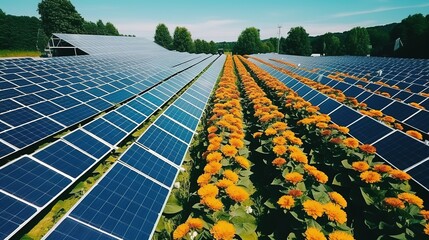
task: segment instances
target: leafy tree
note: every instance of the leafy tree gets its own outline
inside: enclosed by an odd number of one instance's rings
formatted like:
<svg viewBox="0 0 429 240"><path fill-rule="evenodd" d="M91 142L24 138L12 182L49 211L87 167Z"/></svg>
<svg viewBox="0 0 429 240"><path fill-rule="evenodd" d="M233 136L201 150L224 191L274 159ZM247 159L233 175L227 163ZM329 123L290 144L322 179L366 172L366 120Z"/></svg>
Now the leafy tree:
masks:
<svg viewBox="0 0 429 240"><path fill-rule="evenodd" d="M400 38L404 46L398 50L395 54L396 56L405 57L418 57L420 58L429 57L429 55L425 54L428 50L428 43L429 21L421 14L414 14L416 15L411 15L406 18L402 20L400 24L396 25L392 32L391 36L393 41L398 38Z"/></svg>
<svg viewBox="0 0 429 240"><path fill-rule="evenodd" d="M117 28L110 22L108 22L105 24L105 28L107 35L118 36L119 36L119 32Z"/></svg>
<svg viewBox="0 0 429 240"><path fill-rule="evenodd" d="M209 46L210 52L208 53L215 54L216 54L218 50L217 44L213 41L211 41L209 42Z"/></svg>
<svg viewBox="0 0 429 240"><path fill-rule="evenodd" d="M154 38L156 43L161 46L167 49L171 49L173 40L168 29L166 25L162 23L161 23L157 25Z"/></svg>
<svg viewBox="0 0 429 240"><path fill-rule="evenodd" d="M98 28L96 23L89 21L90 22L85 21L83 25L83 31L85 34L98 35Z"/></svg>
<svg viewBox="0 0 429 240"><path fill-rule="evenodd" d="M100 35L107 35L106 27L105 26L102 20L98 20L96 24L97 26L97 34Z"/></svg>
<svg viewBox="0 0 429 240"><path fill-rule="evenodd" d="M312 50L312 53L318 53L323 54L324 52L324 39L323 34L322 36L310 37L309 38Z"/></svg>
<svg viewBox="0 0 429 240"><path fill-rule="evenodd" d="M368 46L370 45L370 38L367 29L362 27L356 27L352 29L347 33L346 41L345 42L346 54L353 55L364 56L370 53L370 50Z"/></svg>
<svg viewBox="0 0 429 240"><path fill-rule="evenodd" d="M285 43L283 47L284 52L288 54L297 55L310 56L312 51L308 35L303 27L299 26L300 27L291 28L289 32L288 31L288 36L285 40Z"/></svg>
<svg viewBox="0 0 429 240"><path fill-rule="evenodd" d="M261 47L262 45L261 43L259 30L254 27L249 27L251 28L247 28L243 31L241 33L238 38L238 40L235 46L234 47L233 52L236 53L243 55L246 54L252 54L260 52Z"/></svg>
<svg viewBox="0 0 429 240"><path fill-rule="evenodd" d="M324 44L324 53L328 56L332 56L341 55L341 42L339 38L332 33L328 32L323 36Z"/></svg>
<svg viewBox="0 0 429 240"><path fill-rule="evenodd" d="M192 39L191 34L185 27L176 27L175 32L174 30L173 45L174 50L176 50L180 52L193 52L195 51L195 47Z"/></svg>
<svg viewBox="0 0 429 240"><path fill-rule="evenodd" d="M198 53L203 53L203 48L202 44L203 46L202 40L198 39L197 38L194 42L195 48L195 53L200 54Z"/></svg>
<svg viewBox="0 0 429 240"><path fill-rule="evenodd" d="M51 36L53 32L64 33L83 33L83 28L84 20L81 15L77 12L75 8L69 0L42 0L38 5L38 11L41 16L42 25L44 32L45 30L46 35Z"/></svg>

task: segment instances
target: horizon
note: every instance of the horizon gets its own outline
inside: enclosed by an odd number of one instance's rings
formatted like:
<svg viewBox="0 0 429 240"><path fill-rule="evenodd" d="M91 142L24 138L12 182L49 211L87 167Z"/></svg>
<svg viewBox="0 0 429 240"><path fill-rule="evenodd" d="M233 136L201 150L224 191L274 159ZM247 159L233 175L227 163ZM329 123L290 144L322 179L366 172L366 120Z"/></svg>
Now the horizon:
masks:
<svg viewBox="0 0 429 240"><path fill-rule="evenodd" d="M72 4L85 20L95 22L100 18L104 23L111 22L116 26L121 34L128 35L134 35L152 40L155 33L156 26L160 23L164 23L173 36L175 27L180 26L186 27L191 33L193 39L202 39L207 41L224 42L234 42L246 27L255 27L260 29L261 39L267 39L271 37L278 37L278 26L282 26L280 35L285 38L290 28L300 26L304 27L310 36L322 35L328 32L344 32L356 27L370 27L384 25L392 23L398 23L407 16L420 13L424 15L429 14L429 2L419 0L402 1L394 0L366 0L355 2L341 2L330 0L322 2L311 0L305 6L296 2L275 0L268 3L257 2L249 4L243 1L228 2L224 0L202 4L194 0L184 2L168 1L142 2L131 0L118 2L111 0L95 0L91 1L79 0L71 0ZM3 0L0 8L7 14L21 16L34 16L39 18L36 5L42 0Z"/></svg>

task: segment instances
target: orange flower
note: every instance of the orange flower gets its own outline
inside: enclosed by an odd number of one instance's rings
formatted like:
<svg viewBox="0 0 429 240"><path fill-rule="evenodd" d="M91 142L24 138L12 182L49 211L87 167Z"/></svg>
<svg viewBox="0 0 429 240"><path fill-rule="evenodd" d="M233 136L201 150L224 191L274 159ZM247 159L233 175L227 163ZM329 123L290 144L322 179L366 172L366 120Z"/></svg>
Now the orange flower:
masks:
<svg viewBox="0 0 429 240"><path fill-rule="evenodd" d="M358 162L353 162L352 165L353 169L357 171L362 172L367 171L369 169L369 165L364 161L356 161Z"/></svg>
<svg viewBox="0 0 429 240"><path fill-rule="evenodd" d="M214 133L219 129L215 126L210 126L212 127L207 128L208 133Z"/></svg>
<svg viewBox="0 0 429 240"><path fill-rule="evenodd" d="M206 158L207 162L214 162L212 161L218 162L223 158L221 153L219 152L211 152L213 153L209 153Z"/></svg>
<svg viewBox="0 0 429 240"><path fill-rule="evenodd" d="M235 185L232 185L227 188L226 187L226 192L231 199L237 202L242 202L248 199L249 197L249 193L245 190L242 188Z"/></svg>
<svg viewBox="0 0 429 240"><path fill-rule="evenodd" d="M387 203L387 205L395 208L399 208L401 209L405 208L405 206L403 202L399 199L398 198L388 197L390 198L385 198L384 201L386 205Z"/></svg>
<svg viewBox="0 0 429 240"><path fill-rule="evenodd" d="M303 192L301 190L297 189L292 189L288 191L288 194L294 197L299 197L303 195Z"/></svg>
<svg viewBox="0 0 429 240"><path fill-rule="evenodd" d="M373 183L380 182L381 180L381 175L379 173L372 171L365 171L360 174L360 176L361 180L367 183Z"/></svg>
<svg viewBox="0 0 429 240"><path fill-rule="evenodd" d="M366 144L362 145L361 146L360 144L359 149L362 151L369 154L374 154L376 152L376 148L374 146Z"/></svg>
<svg viewBox="0 0 429 240"><path fill-rule="evenodd" d="M323 206L320 202L313 200L307 200L302 204L305 212L310 216L314 218L315 219L322 216L324 212L324 210Z"/></svg>
<svg viewBox="0 0 429 240"><path fill-rule="evenodd" d="M283 131L287 129L287 124L283 122L277 122L271 125L274 129L278 130Z"/></svg>
<svg viewBox="0 0 429 240"><path fill-rule="evenodd" d="M223 173L223 176L234 183L236 183L238 181L239 177L236 173L231 170L227 169L229 170L225 170Z"/></svg>
<svg viewBox="0 0 429 240"><path fill-rule="evenodd" d="M418 139L420 140L424 139L423 138L422 134L414 130L409 130L405 132L407 133L405 134L409 134L408 135Z"/></svg>
<svg viewBox="0 0 429 240"><path fill-rule="evenodd" d="M244 142L241 140L237 138L231 138L229 141L229 143L233 146L237 148L242 148L244 146Z"/></svg>
<svg viewBox="0 0 429 240"><path fill-rule="evenodd" d="M202 229L204 225L204 221L198 218L189 218L186 222L190 228L198 229Z"/></svg>
<svg viewBox="0 0 429 240"><path fill-rule="evenodd" d="M288 210L292 208L293 207L295 202L292 196L286 195L285 195L281 197L280 198L277 202L280 206L282 208L288 209Z"/></svg>
<svg viewBox="0 0 429 240"><path fill-rule="evenodd" d="M277 129L276 131L275 129L270 127L271 128L267 128L265 131L265 134L268 136L275 135L277 133Z"/></svg>
<svg viewBox="0 0 429 240"><path fill-rule="evenodd" d="M344 134L348 134L349 133L349 129L346 127L340 126L342 127L339 127L337 128L339 132L340 132Z"/></svg>
<svg viewBox="0 0 429 240"><path fill-rule="evenodd" d="M207 184L207 185L200 187L198 191L197 190L198 195L202 198L209 197L216 197L219 191L218 189L215 185L211 184Z"/></svg>
<svg viewBox="0 0 429 240"><path fill-rule="evenodd" d="M345 138L347 139L343 140L343 144L347 147L352 148L357 148L359 145L359 143L357 139L353 138Z"/></svg>
<svg viewBox="0 0 429 240"><path fill-rule="evenodd" d="M378 172L386 173L391 171L393 170L392 167L389 166L384 164L378 164L374 165L374 170Z"/></svg>
<svg viewBox="0 0 429 240"><path fill-rule="evenodd" d="M197 182L200 187L208 184L211 178L211 174L205 173L201 175L200 175L197 180Z"/></svg>
<svg viewBox="0 0 429 240"><path fill-rule="evenodd" d="M384 116L382 119L382 121L390 123L394 123L395 122L395 118L394 118L391 116Z"/></svg>
<svg viewBox="0 0 429 240"><path fill-rule="evenodd" d="M230 145L226 145L224 146L223 146L221 150L224 155L228 157L232 157L236 155L238 151L237 150L236 148Z"/></svg>
<svg viewBox="0 0 429 240"><path fill-rule="evenodd" d="M210 162L204 167L204 172L210 174L214 174L218 172L222 167L222 164L218 162L214 161Z"/></svg>
<svg viewBox="0 0 429 240"><path fill-rule="evenodd" d="M425 220L429 220L429 211L427 210L421 210L420 213L424 218Z"/></svg>
<svg viewBox="0 0 429 240"><path fill-rule="evenodd" d="M405 172L401 171L402 170L393 169L393 170L388 173L392 176L390 177L392 177L396 179L402 180L403 181L412 179L411 178L411 176Z"/></svg>
<svg viewBox="0 0 429 240"><path fill-rule="evenodd" d="M285 145L286 143L286 139L284 137L280 136L276 137L274 137L272 142L276 145Z"/></svg>
<svg viewBox="0 0 429 240"><path fill-rule="evenodd" d="M337 204L341 206L343 208L347 207L347 202L342 195L336 192L330 192L328 193L332 201L333 201Z"/></svg>
<svg viewBox="0 0 429 240"><path fill-rule="evenodd" d="M253 138L257 138L261 137L263 133L261 132L256 132L253 134Z"/></svg>
<svg viewBox="0 0 429 240"><path fill-rule="evenodd" d="M328 127L328 124L323 122L320 122L316 124L316 127L321 128L319 129L324 129Z"/></svg>
<svg viewBox="0 0 429 240"><path fill-rule="evenodd" d="M234 238L235 234L235 230L234 225L228 222L222 220L220 221L219 221L214 225L210 231L214 238L214 239L219 240L231 240Z"/></svg>
<svg viewBox="0 0 429 240"><path fill-rule="evenodd" d="M413 194L404 192L405 193L400 193L398 196L398 198L407 202L411 204L413 204L419 207L419 208L423 208L423 200L419 197Z"/></svg>
<svg viewBox="0 0 429 240"><path fill-rule="evenodd" d="M330 221L335 221L340 224L342 224L346 222L347 220L347 215L340 207L340 206L333 203L328 203L323 206L324 210L325 213Z"/></svg>
<svg viewBox="0 0 429 240"><path fill-rule="evenodd" d="M426 225L425 223L424 233L427 235L429 235L429 223L427 223Z"/></svg>
<svg viewBox="0 0 429 240"><path fill-rule="evenodd" d="M328 235L329 239L330 240L355 240L353 236L348 233L343 231L338 231L338 230L333 232Z"/></svg>
<svg viewBox="0 0 429 240"><path fill-rule="evenodd" d="M286 146L282 145L278 145L273 147L273 152L278 156L283 155L285 154L287 150Z"/></svg>
<svg viewBox="0 0 429 240"><path fill-rule="evenodd" d="M173 239L180 239L184 237L190 230L190 226L189 228L188 224L184 223L182 224L181 224L174 230L173 235Z"/></svg>
<svg viewBox="0 0 429 240"><path fill-rule="evenodd" d="M323 172L319 170L313 170L308 173L313 176L319 183L325 184L328 180L328 176Z"/></svg>
<svg viewBox="0 0 429 240"><path fill-rule="evenodd" d="M218 182L216 184L217 187L222 188L226 188L234 184L231 180L227 179L223 178L225 179L218 180Z"/></svg>
<svg viewBox="0 0 429 240"><path fill-rule="evenodd" d="M322 232L316 228L314 227L309 227L304 233L306 240L326 240L326 238Z"/></svg>
<svg viewBox="0 0 429 240"><path fill-rule="evenodd" d="M245 169L249 169L250 167L250 162L244 157L240 156L236 156L235 159L235 160L241 167Z"/></svg>
<svg viewBox="0 0 429 240"><path fill-rule="evenodd" d="M290 154L290 158L295 161L298 162L306 164L308 163L308 161L307 157L304 153L300 152L301 153L297 152L294 152Z"/></svg>
<svg viewBox="0 0 429 240"><path fill-rule="evenodd" d="M210 151L216 151L220 149L221 145L220 143L212 143L208 145L207 150Z"/></svg>
<svg viewBox="0 0 429 240"><path fill-rule="evenodd" d="M214 211L218 211L222 209L223 207L223 206L222 202L218 199L214 197L206 197L202 199L201 202L203 204L210 208L210 209Z"/></svg>
<svg viewBox="0 0 429 240"><path fill-rule="evenodd" d="M290 182L295 185L299 182L301 182L303 179L303 175L297 172L292 172L285 175L285 177L286 181Z"/></svg>
<svg viewBox="0 0 429 240"><path fill-rule="evenodd" d="M272 162L273 165L279 167L285 164L286 162L287 161L283 158L277 157L279 158L274 159Z"/></svg>
<svg viewBox="0 0 429 240"><path fill-rule="evenodd" d="M340 144L344 141L342 139L337 137L338 138L334 138L330 139L330 141L328 142L336 144Z"/></svg>
<svg viewBox="0 0 429 240"><path fill-rule="evenodd" d="M403 131L401 130L403 130L403 126L399 123L395 123L394 125L396 129Z"/></svg>

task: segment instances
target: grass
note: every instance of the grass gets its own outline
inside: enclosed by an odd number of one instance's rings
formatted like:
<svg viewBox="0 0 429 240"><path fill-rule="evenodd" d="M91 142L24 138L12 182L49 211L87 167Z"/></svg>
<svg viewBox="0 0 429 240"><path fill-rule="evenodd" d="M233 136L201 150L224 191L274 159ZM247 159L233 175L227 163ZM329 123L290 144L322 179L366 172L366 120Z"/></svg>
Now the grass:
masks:
<svg viewBox="0 0 429 240"><path fill-rule="evenodd" d="M40 57L41 53L38 51L17 50L0 50L0 57Z"/></svg>

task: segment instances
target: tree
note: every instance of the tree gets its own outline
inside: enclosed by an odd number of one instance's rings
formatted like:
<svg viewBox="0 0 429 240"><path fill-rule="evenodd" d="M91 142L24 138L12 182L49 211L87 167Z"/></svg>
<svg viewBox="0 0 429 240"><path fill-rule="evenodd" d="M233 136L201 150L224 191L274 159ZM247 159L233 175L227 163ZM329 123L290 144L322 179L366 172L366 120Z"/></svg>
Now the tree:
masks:
<svg viewBox="0 0 429 240"><path fill-rule="evenodd" d="M299 26L300 27L291 28L285 41L285 44L283 48L283 51L288 54L297 55L307 56L311 55L312 51L308 35L303 27Z"/></svg>
<svg viewBox="0 0 429 240"><path fill-rule="evenodd" d="M218 50L217 44L213 41L210 41L209 44L210 48L210 52L208 53L215 54L216 54Z"/></svg>
<svg viewBox="0 0 429 240"><path fill-rule="evenodd" d="M185 27L176 27L175 32L174 30L173 45L174 50L176 50L180 52L193 52L195 51L195 47L192 39L191 34Z"/></svg>
<svg viewBox="0 0 429 240"><path fill-rule="evenodd" d="M166 25L162 23L161 23L157 25L154 38L156 43L161 46L167 49L171 49L172 47L172 43L173 41L169 31Z"/></svg>
<svg viewBox="0 0 429 240"><path fill-rule="evenodd" d="M105 28L107 35L119 36L120 35L118 30L111 22L107 22L105 25Z"/></svg>
<svg viewBox="0 0 429 240"><path fill-rule="evenodd" d="M324 46L324 53L328 56L332 56L341 55L341 42L339 38L332 33L328 32L323 36Z"/></svg>
<svg viewBox="0 0 429 240"><path fill-rule="evenodd" d="M75 8L69 0L42 0L38 5L38 11L41 16L42 26L45 33L49 36L56 32L61 33L83 33L83 28L84 20L81 15L77 12Z"/></svg>
<svg viewBox="0 0 429 240"><path fill-rule="evenodd" d="M105 26L102 20L98 20L96 24L97 26L97 34L100 35L107 35L106 27Z"/></svg>
<svg viewBox="0 0 429 240"><path fill-rule="evenodd" d="M370 46L370 38L368 32L366 28L360 27L355 27L348 32L346 37L345 46L346 50L346 54L353 55L364 56L370 53L369 44Z"/></svg>
<svg viewBox="0 0 429 240"><path fill-rule="evenodd" d="M398 50L395 54L396 56L405 57L413 57L422 58L429 57L425 52L429 51L428 50L427 38L429 30L429 23L428 19L421 14L414 14L416 15L411 15L401 21L401 23L395 26L391 34L393 42L396 38L400 38L404 46ZM393 48L393 44L391 47Z"/></svg>
<svg viewBox="0 0 429 240"><path fill-rule="evenodd" d="M202 53L203 53L203 51L202 40L198 39L197 38L194 42L195 48L195 53L199 54Z"/></svg>
<svg viewBox="0 0 429 240"><path fill-rule="evenodd" d="M233 52L236 53L243 55L246 54L252 54L260 52L261 47L262 45L261 43L259 30L254 27L249 27L251 28L247 28L243 31L241 33L238 38L238 40L235 46L234 47Z"/></svg>

